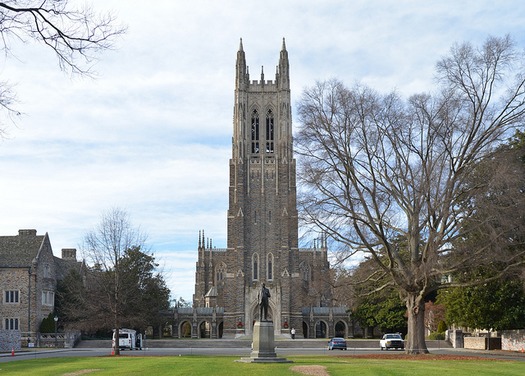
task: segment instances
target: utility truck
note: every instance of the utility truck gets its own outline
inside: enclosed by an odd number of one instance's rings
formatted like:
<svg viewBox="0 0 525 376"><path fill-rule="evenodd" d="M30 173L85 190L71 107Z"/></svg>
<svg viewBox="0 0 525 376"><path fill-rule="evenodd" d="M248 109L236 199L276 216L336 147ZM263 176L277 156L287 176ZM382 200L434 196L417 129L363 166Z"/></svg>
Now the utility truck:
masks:
<svg viewBox="0 0 525 376"><path fill-rule="evenodd" d="M119 331L118 347L122 350L126 349L135 350L142 350L143 342L143 337L141 333L137 333L137 331L132 329L121 328ZM112 345L113 348L116 348L116 330L113 330Z"/></svg>

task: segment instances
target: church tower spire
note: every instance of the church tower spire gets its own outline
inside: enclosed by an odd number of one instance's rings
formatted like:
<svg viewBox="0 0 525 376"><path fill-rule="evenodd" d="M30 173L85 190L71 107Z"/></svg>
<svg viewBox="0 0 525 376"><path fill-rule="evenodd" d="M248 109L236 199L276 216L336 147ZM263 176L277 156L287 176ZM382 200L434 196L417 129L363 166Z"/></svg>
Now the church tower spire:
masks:
<svg viewBox="0 0 525 376"><path fill-rule="evenodd" d="M283 38L278 68L277 77L276 81L277 81L281 89L290 89L289 65L288 57L288 53L286 49L285 38Z"/></svg>
<svg viewBox="0 0 525 376"><path fill-rule="evenodd" d="M240 42L239 49L237 53L236 70L236 89L243 86L245 82L249 81L249 77L247 72L247 68L246 64L245 55L243 48L242 38L240 38Z"/></svg>

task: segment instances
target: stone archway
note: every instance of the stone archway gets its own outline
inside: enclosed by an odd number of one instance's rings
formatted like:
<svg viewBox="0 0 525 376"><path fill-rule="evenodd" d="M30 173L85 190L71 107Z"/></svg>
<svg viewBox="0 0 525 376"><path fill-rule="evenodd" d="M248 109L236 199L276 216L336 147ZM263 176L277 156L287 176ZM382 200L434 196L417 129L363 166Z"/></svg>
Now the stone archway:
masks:
<svg viewBox="0 0 525 376"><path fill-rule="evenodd" d="M347 327L346 323L342 321L337 321L334 328L335 337L341 337L346 338L347 336Z"/></svg>
<svg viewBox="0 0 525 376"><path fill-rule="evenodd" d="M302 323L303 338L309 338L309 329L308 325L304 320Z"/></svg>
<svg viewBox="0 0 525 376"><path fill-rule="evenodd" d="M184 320L186 321L181 322L179 326L179 338L191 338L192 333L191 332L192 326L190 321Z"/></svg>
<svg viewBox="0 0 525 376"><path fill-rule="evenodd" d="M224 323L221 321L218 326L218 331L217 338L219 338L219 339L223 337Z"/></svg>
<svg viewBox="0 0 525 376"><path fill-rule="evenodd" d="M315 327L315 338L327 338L328 332L328 326L325 321L320 320L316 322Z"/></svg>
<svg viewBox="0 0 525 376"><path fill-rule="evenodd" d="M245 303L246 310L245 313L245 323L250 325L246 325L246 330L245 334L253 334L253 324L260 319L260 308L258 302L259 287L249 289L251 290L246 294ZM269 320L273 321L274 324L275 334L280 334L281 322L280 297L277 287L273 287L267 286L271 293L271 298L269 299L268 316Z"/></svg>
<svg viewBox="0 0 525 376"><path fill-rule="evenodd" d="M252 323L253 323L260 320L260 308L258 304L257 303L252 306L251 310ZM273 321L275 326L274 313L274 311L272 303L270 301L268 309L268 319L269 321Z"/></svg>
<svg viewBox="0 0 525 376"><path fill-rule="evenodd" d="M199 324L198 329L198 338L211 338L211 333L212 327L210 322L206 320L204 320Z"/></svg>

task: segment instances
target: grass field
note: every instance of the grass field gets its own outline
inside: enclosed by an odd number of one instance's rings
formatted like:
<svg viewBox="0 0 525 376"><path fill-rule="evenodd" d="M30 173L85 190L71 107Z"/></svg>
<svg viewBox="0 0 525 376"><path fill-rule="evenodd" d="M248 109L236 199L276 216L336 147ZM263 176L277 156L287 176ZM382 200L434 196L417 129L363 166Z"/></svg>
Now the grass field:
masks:
<svg viewBox="0 0 525 376"><path fill-rule="evenodd" d="M525 374L525 362L484 360L443 360L422 356L416 360L408 359L365 359L349 356L329 357L292 356L287 358L294 363L280 364L256 364L235 362L239 357L213 357L195 356L173 357L122 357L103 357L97 358L87 357L22 360L0 364L0 375L78 376L83 375L149 375L153 376L172 375L206 375L229 376L246 375L251 376L312 375L319 376L328 375L332 376L345 375L422 375L429 376L474 375L478 376L491 375L521 376ZM300 373L308 371L315 373Z"/></svg>
<svg viewBox="0 0 525 376"><path fill-rule="evenodd" d="M421 360L393 359L365 359L348 356L334 357L309 357L297 356L287 357L294 363L280 364L256 364L235 362L239 357L208 357L196 356L174 357L122 357L93 358L89 357L38 359L17 361L0 364L0 375L53 375L77 376L84 375L149 375L153 376L170 375L206 375L229 376L246 375L250 376L269 375L273 376L294 375L336 376L341 375L414 375L437 376L464 375L475 376L492 375L521 376L525 374L525 362L484 360L442 360L421 356Z"/></svg>

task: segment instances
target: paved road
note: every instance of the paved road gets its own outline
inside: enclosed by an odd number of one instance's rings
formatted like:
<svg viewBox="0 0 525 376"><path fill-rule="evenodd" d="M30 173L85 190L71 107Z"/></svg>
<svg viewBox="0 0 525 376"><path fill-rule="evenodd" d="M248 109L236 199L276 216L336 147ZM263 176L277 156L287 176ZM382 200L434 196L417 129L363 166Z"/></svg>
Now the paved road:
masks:
<svg viewBox="0 0 525 376"><path fill-rule="evenodd" d="M125 356L176 356L199 355L224 355L246 357L250 356L250 349L244 348L152 348L136 351L124 350L121 354ZM9 354L0 354L0 363L21 360L41 358L64 357L69 357L76 356L85 357L106 356L111 355L111 349L107 348L77 348L73 349L47 350L39 350L21 351L12 356ZM374 354L382 353L379 349L363 348L353 348L346 351L335 350L331 351L319 348L281 348L277 347L276 352L279 357L285 357L289 355L335 356L343 354L347 355ZM460 349L430 349L430 353L435 354L445 354L469 356L476 356L487 358L506 360L525 361L525 354L502 351L480 351ZM404 354L404 352L400 351L390 350L388 354Z"/></svg>

